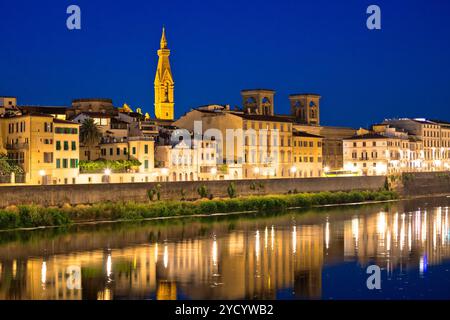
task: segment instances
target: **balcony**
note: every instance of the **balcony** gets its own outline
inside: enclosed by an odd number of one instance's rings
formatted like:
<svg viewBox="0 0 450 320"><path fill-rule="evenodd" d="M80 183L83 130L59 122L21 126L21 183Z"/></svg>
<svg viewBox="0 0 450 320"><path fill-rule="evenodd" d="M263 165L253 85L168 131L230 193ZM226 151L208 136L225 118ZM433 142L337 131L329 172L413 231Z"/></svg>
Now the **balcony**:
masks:
<svg viewBox="0 0 450 320"><path fill-rule="evenodd" d="M203 165L201 166L200 167L200 173L211 173L214 167L215 168L216 168L215 164L214 166Z"/></svg>
<svg viewBox="0 0 450 320"><path fill-rule="evenodd" d="M26 142L24 143L20 143L6 144L6 149L13 150L28 149L29 145L30 144Z"/></svg>
<svg viewBox="0 0 450 320"><path fill-rule="evenodd" d="M130 136L132 137L128 137L128 141L154 141L154 138L149 136Z"/></svg>

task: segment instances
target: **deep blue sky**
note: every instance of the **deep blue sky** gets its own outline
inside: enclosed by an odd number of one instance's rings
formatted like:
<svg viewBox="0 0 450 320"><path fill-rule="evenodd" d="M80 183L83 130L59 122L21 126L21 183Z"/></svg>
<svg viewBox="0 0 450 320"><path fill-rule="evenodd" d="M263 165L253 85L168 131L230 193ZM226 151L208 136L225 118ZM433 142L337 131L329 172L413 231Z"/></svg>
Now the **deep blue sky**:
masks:
<svg viewBox="0 0 450 320"><path fill-rule="evenodd" d="M424 117L450 120L450 1L440 0L374 1L356 0L229 1L201 0L140 1L72 0L1 0L0 5L1 22L0 27L0 95L18 95L19 104L54 105L69 105L72 98L85 97L111 97L117 106L127 101L132 107L140 106L153 115L153 83L162 24L166 26L175 83L175 107L177 116L196 106L211 103L241 105L240 90L246 88L272 88L276 90L275 108L277 113L289 112L288 93L316 92L322 95L321 110L322 124L364 126L388 117ZM382 31L369 31L366 27L366 8L371 4L378 4L382 11ZM70 31L66 28L66 7L71 4L80 5L82 13L82 30Z"/></svg>

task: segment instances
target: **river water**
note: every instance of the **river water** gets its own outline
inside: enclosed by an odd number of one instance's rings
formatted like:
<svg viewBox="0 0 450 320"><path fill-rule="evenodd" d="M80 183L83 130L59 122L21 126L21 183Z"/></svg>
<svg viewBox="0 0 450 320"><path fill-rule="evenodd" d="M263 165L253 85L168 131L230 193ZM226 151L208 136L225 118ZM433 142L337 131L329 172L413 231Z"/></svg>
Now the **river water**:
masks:
<svg viewBox="0 0 450 320"><path fill-rule="evenodd" d="M175 219L128 223L118 223L18 232L0 232L0 299L324 299L450 299L450 245L449 212L450 198L436 197L391 203L321 208L283 213L250 214L206 218ZM379 281L381 288L369 290L367 284L367 267L375 265L380 268Z"/></svg>

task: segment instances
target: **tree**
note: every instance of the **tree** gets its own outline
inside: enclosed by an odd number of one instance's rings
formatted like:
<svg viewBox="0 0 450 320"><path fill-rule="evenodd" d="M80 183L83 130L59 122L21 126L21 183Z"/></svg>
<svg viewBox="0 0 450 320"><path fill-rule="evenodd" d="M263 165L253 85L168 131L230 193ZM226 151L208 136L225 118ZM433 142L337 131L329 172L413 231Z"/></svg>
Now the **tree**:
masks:
<svg viewBox="0 0 450 320"><path fill-rule="evenodd" d="M231 182L227 189L227 192L230 198L235 198L237 194L236 187L234 183L232 182Z"/></svg>
<svg viewBox="0 0 450 320"><path fill-rule="evenodd" d="M10 160L6 154L0 154L0 175L8 175L14 172L16 174L21 174L24 172L22 167L15 160L11 159Z"/></svg>
<svg viewBox="0 0 450 320"><path fill-rule="evenodd" d="M80 128L80 142L84 145L88 147L92 147L97 145L102 136L102 135L98 127L92 118L88 118L83 121L83 122Z"/></svg>

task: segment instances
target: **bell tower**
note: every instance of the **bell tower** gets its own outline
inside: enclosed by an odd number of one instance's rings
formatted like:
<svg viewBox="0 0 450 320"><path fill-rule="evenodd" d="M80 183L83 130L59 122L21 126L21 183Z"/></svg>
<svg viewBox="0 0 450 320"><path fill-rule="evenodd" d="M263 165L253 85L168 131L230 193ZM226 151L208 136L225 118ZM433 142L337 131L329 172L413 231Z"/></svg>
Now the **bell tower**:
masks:
<svg viewBox="0 0 450 320"><path fill-rule="evenodd" d="M274 97L275 91L268 89L253 89L249 90L241 90L241 95L243 99L243 105L244 113L249 114L270 115L274 115Z"/></svg>
<svg viewBox="0 0 450 320"><path fill-rule="evenodd" d="M159 58L154 83L154 101L155 115L157 119L166 120L174 120L174 83L169 60L170 51L168 48L164 27L163 29L160 44L160 48L157 52Z"/></svg>
<svg viewBox="0 0 450 320"><path fill-rule="evenodd" d="M311 125L320 125L320 104L319 104L321 96L316 94L293 94L289 96L291 111L291 115L295 117L299 123Z"/></svg>

